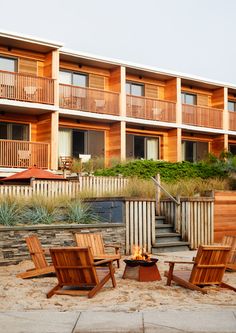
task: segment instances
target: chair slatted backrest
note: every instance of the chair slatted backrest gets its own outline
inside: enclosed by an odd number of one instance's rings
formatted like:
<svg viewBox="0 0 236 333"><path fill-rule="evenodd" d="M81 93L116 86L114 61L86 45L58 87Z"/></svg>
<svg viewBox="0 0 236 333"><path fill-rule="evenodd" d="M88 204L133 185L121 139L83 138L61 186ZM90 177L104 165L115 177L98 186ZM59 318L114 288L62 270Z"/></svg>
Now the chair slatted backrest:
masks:
<svg viewBox="0 0 236 333"><path fill-rule="evenodd" d="M222 244L226 246L230 246L231 247L230 256L229 254L228 264L236 264L236 236L230 235L225 235L223 239Z"/></svg>
<svg viewBox="0 0 236 333"><path fill-rule="evenodd" d="M206 285L215 284L217 285L221 283L225 271L228 258L230 251L230 247L226 246L199 246L194 265L191 274L189 281L190 282L196 285Z"/></svg>
<svg viewBox="0 0 236 333"><path fill-rule="evenodd" d="M58 248L50 249L51 258L55 269L59 284L66 286L92 286L97 285L99 281L97 275L96 270L93 265L93 258L91 253L90 248L66 247L68 248Z"/></svg>
<svg viewBox="0 0 236 333"><path fill-rule="evenodd" d="M31 258L34 264L36 269L39 269L44 268L48 266L43 249L39 240L38 237L33 235L34 236L30 236L25 239L30 253Z"/></svg>
<svg viewBox="0 0 236 333"><path fill-rule="evenodd" d="M77 246L82 247L90 247L93 256L97 256L100 254L105 254L104 244L102 236L102 234L98 233L78 233L75 235L76 239Z"/></svg>

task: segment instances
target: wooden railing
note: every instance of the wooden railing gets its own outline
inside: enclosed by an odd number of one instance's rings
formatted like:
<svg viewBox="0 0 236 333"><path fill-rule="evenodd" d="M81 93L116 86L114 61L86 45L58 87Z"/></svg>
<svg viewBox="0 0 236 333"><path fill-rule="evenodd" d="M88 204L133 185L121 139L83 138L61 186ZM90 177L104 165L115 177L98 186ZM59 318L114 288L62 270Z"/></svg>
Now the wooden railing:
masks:
<svg viewBox="0 0 236 333"><path fill-rule="evenodd" d="M185 124L197 126L207 127L212 128L222 129L223 119L223 111L220 109L213 108L194 105L184 104L182 104L182 123Z"/></svg>
<svg viewBox="0 0 236 333"><path fill-rule="evenodd" d="M229 130L231 130L235 131L236 129L236 112L230 111L229 112Z"/></svg>
<svg viewBox="0 0 236 333"><path fill-rule="evenodd" d="M139 118L141 119L154 120L166 122L176 122L176 103L169 101L160 100L149 98L130 95L126 95L126 115L129 117Z"/></svg>
<svg viewBox="0 0 236 333"><path fill-rule="evenodd" d="M204 197L200 198L180 198L180 226L177 226L177 230L181 235L183 240L188 241L191 249L196 249L200 244L209 245L213 244L214 240L214 198ZM169 199L162 199L160 202L160 214L166 217L166 223L172 224L175 228L176 215L177 213L176 209L177 207L174 202Z"/></svg>
<svg viewBox="0 0 236 333"><path fill-rule="evenodd" d="M0 167L14 167L27 168L35 166L42 168L49 168L49 143L42 143L25 141L13 140L0 140Z"/></svg>
<svg viewBox="0 0 236 333"><path fill-rule="evenodd" d="M0 98L22 101L33 102L37 103L50 104L54 104L54 80L49 78L43 77L38 77L30 75L19 73L0 71Z"/></svg>
<svg viewBox="0 0 236 333"><path fill-rule="evenodd" d="M70 85L60 84L60 107L62 108L76 110L91 112L98 113L115 115L119 115L119 93L112 92L96 89L79 87Z"/></svg>

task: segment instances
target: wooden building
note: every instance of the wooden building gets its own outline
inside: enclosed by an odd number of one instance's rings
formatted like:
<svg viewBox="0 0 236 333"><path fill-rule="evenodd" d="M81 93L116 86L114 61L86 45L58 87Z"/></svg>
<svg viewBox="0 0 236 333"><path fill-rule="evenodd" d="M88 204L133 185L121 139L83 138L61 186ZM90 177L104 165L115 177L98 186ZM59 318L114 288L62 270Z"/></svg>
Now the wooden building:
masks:
<svg viewBox="0 0 236 333"><path fill-rule="evenodd" d="M158 69L130 63L121 62L70 51L63 48L61 44L0 32L0 170L27 168L35 165L42 168L57 169L60 156L78 157L84 155L103 157L107 163L112 159L124 160L128 158L161 159L168 161L196 161L205 157L209 151L217 155L224 150L229 150L236 155L236 85L223 83L177 73L165 72Z"/></svg>

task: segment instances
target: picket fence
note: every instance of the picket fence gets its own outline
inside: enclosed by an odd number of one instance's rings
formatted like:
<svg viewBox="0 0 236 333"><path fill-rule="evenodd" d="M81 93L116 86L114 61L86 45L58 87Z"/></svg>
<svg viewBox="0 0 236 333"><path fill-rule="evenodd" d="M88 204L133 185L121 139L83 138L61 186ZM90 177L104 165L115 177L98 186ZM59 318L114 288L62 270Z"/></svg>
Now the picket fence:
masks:
<svg viewBox="0 0 236 333"><path fill-rule="evenodd" d="M21 185L0 185L0 196L21 196L29 197L33 195L39 195L47 197L66 196L71 197L75 197L82 191L88 192L90 196L91 195L98 197L104 195L114 193L118 196L125 189L128 184L128 179L120 177L89 177L79 177L77 181L53 181L33 180L29 186Z"/></svg>

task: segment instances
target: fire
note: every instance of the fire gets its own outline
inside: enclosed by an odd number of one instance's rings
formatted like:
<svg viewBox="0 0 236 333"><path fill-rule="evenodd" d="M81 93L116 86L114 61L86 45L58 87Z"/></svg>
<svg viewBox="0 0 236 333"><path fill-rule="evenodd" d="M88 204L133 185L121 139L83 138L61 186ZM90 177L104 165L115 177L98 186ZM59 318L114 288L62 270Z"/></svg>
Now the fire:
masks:
<svg viewBox="0 0 236 333"><path fill-rule="evenodd" d="M142 248L138 246L134 246L133 249L132 261L133 260L141 260L150 261L151 259L150 260L150 255L146 252L145 248Z"/></svg>

